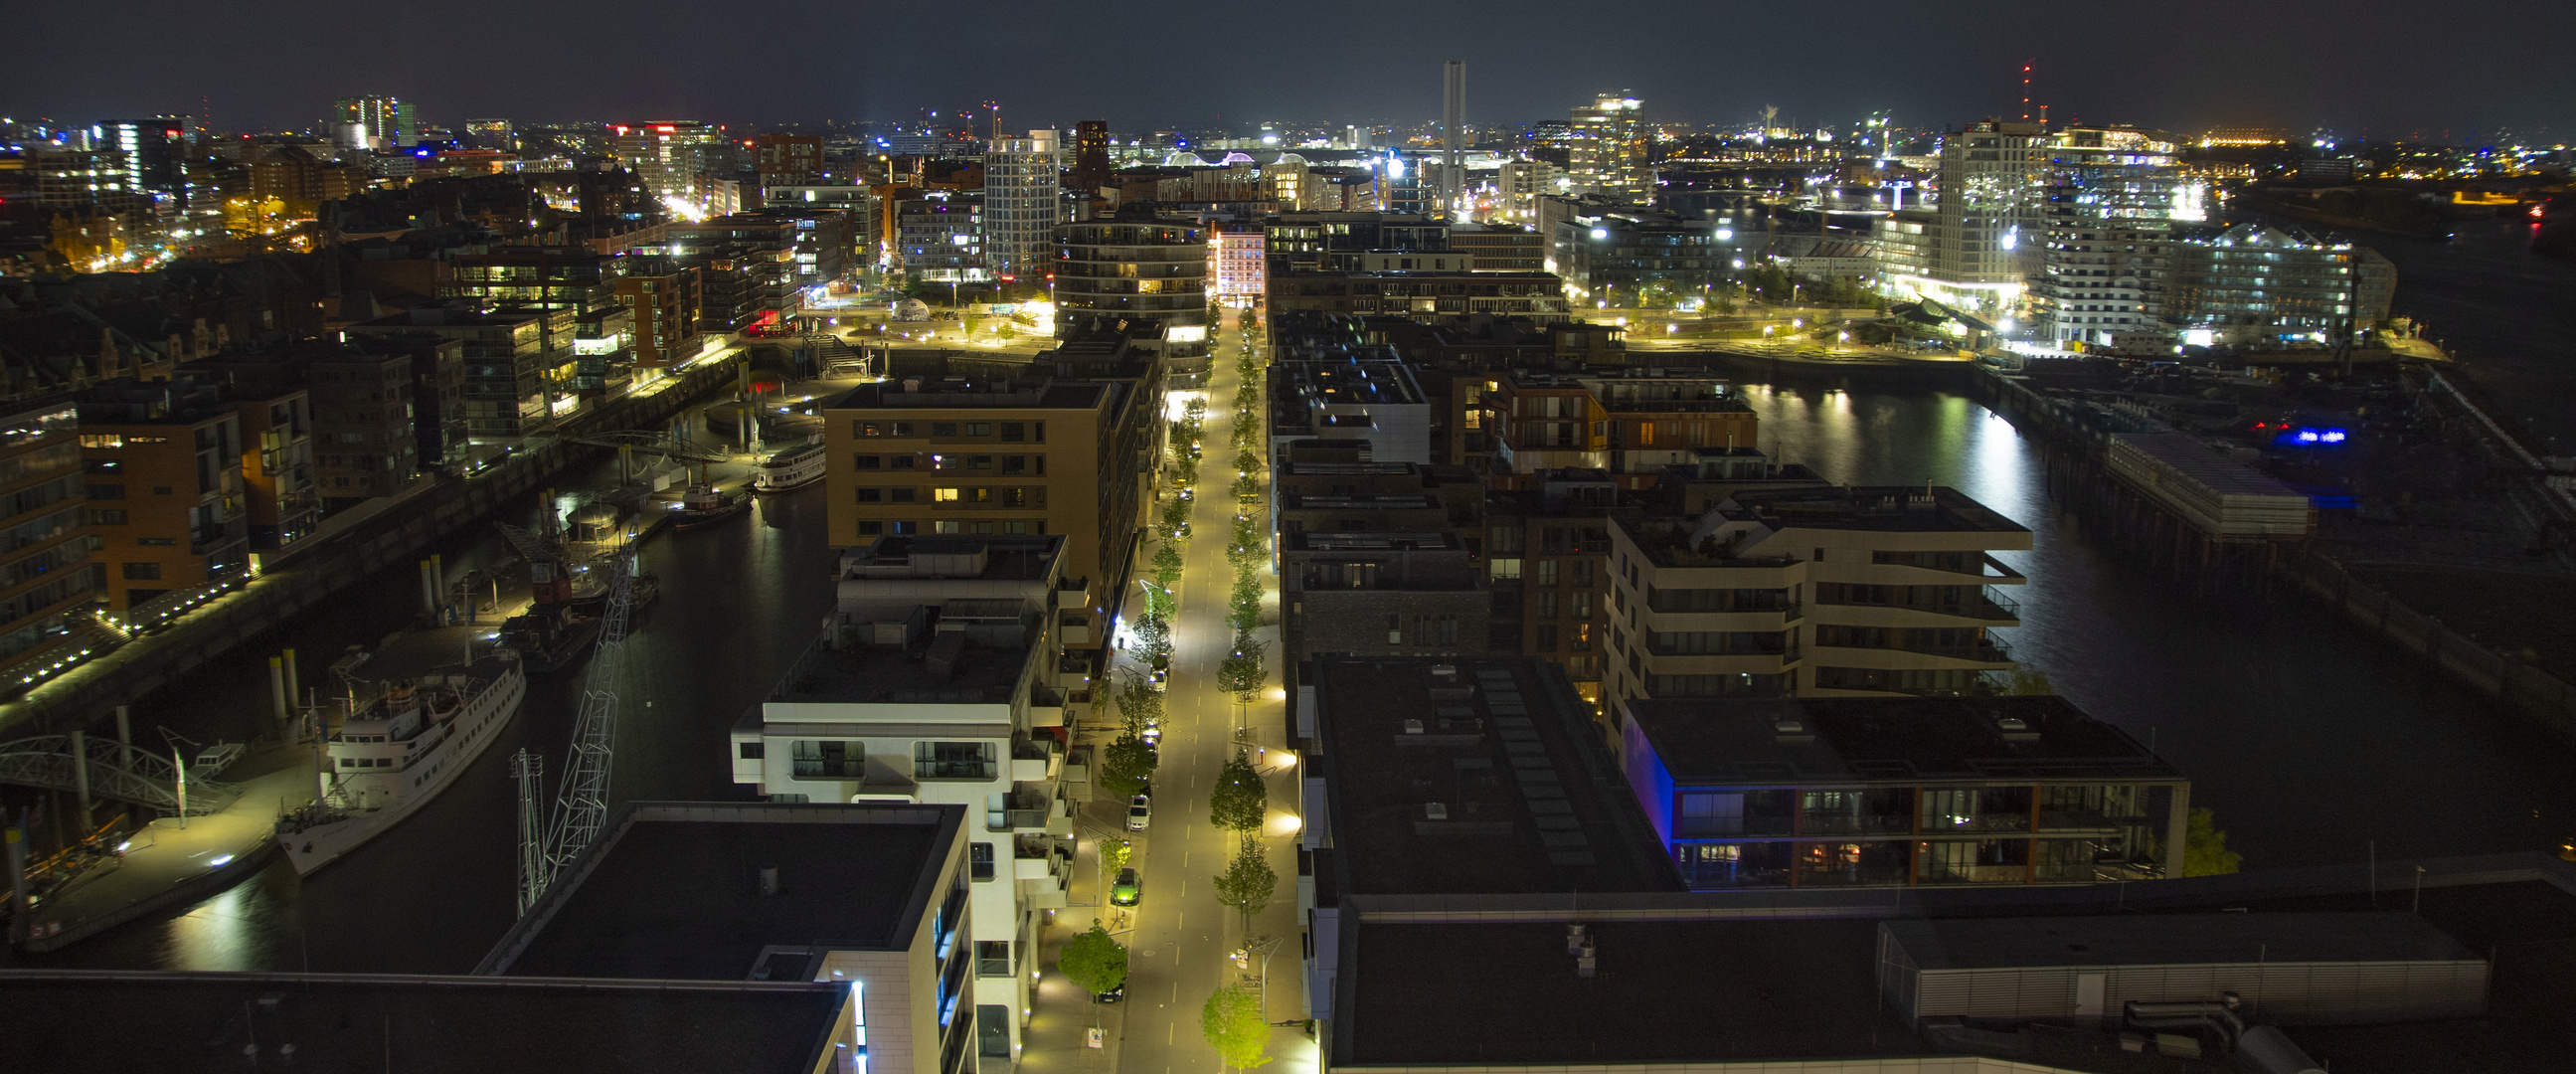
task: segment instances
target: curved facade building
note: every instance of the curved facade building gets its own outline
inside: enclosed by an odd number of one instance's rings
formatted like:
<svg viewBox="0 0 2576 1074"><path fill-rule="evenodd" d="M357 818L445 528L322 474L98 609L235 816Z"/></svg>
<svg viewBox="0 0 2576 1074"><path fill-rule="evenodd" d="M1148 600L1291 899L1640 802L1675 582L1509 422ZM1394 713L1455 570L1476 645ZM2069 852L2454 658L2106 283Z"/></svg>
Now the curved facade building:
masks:
<svg viewBox="0 0 2576 1074"><path fill-rule="evenodd" d="M1057 251L1053 285L1060 337L1086 328L1112 328L1121 320L1149 320L1162 325L1169 355L1205 354L1208 328L1207 287L1208 233L1204 227L1188 222L1137 220L1081 222L1059 226L1055 231Z"/></svg>

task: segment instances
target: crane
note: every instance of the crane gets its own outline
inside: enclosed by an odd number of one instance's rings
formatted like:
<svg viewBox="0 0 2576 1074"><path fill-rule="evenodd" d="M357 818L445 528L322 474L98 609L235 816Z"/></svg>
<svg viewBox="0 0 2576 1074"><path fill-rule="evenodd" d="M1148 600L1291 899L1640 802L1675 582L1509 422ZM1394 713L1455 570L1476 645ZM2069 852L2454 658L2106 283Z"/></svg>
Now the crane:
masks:
<svg viewBox="0 0 2576 1074"><path fill-rule="evenodd" d="M513 756L513 776L519 791L518 911L523 915L597 836L607 819L624 647L632 617L634 568L631 555L618 556L597 648L589 667L581 707L571 738L567 770L549 814L543 798L541 757L524 747Z"/></svg>

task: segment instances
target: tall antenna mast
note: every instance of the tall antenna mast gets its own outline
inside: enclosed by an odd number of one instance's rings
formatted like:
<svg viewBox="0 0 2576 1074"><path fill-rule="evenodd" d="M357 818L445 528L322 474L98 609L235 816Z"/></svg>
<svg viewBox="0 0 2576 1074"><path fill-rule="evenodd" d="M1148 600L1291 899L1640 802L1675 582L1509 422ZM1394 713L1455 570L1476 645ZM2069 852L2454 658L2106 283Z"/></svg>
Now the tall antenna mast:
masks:
<svg viewBox="0 0 2576 1074"><path fill-rule="evenodd" d="M2032 73L2036 58L2028 58L2021 69L2021 120L2027 122L2031 120L2031 89Z"/></svg>

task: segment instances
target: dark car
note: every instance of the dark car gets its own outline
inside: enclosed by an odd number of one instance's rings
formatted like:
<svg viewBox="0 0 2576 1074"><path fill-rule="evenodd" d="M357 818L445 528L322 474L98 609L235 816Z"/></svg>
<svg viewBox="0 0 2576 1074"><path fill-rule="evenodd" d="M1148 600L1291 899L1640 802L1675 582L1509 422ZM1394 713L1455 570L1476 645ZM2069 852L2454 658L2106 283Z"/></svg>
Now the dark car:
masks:
<svg viewBox="0 0 2576 1074"><path fill-rule="evenodd" d="M1125 989L1123 983L1117 987L1105 992L1097 993L1095 997L1097 1003L1107 1004L1123 1002L1125 995Z"/></svg>

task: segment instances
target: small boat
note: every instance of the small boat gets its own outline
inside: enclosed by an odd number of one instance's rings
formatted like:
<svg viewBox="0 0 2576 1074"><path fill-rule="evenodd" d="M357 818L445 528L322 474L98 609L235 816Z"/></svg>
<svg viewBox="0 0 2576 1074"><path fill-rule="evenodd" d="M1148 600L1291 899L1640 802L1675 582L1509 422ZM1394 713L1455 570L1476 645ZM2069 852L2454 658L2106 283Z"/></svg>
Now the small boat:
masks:
<svg viewBox="0 0 2576 1074"><path fill-rule="evenodd" d="M746 512L751 504L747 495L728 495L711 485L691 486L684 492L682 500L673 507L675 524L683 528L721 521Z"/></svg>
<svg viewBox="0 0 2576 1074"><path fill-rule="evenodd" d="M499 633L500 644L516 652L530 674L550 673L568 666L590 645L596 641L604 626L602 618L558 604L537 605L527 613L505 621Z"/></svg>
<svg viewBox="0 0 2576 1074"><path fill-rule="evenodd" d="M819 437L811 443L775 454L761 464L754 476L752 488L759 493L777 493L804 487L820 481L825 475L826 447Z"/></svg>
<svg viewBox="0 0 2576 1074"><path fill-rule="evenodd" d="M390 684L382 698L346 719L319 759L319 798L280 817L274 836L299 875L309 875L406 818L454 782L493 741L521 708L526 678L516 654L503 649L463 667Z"/></svg>

